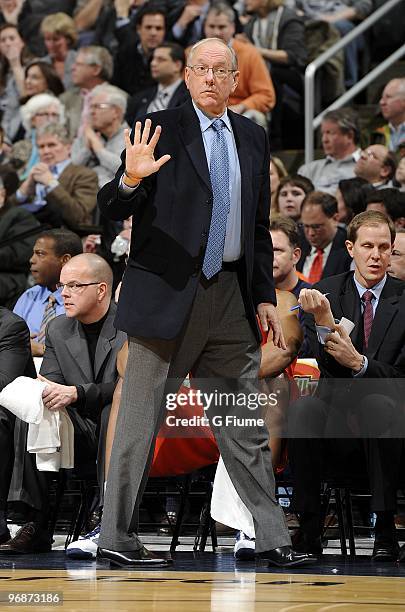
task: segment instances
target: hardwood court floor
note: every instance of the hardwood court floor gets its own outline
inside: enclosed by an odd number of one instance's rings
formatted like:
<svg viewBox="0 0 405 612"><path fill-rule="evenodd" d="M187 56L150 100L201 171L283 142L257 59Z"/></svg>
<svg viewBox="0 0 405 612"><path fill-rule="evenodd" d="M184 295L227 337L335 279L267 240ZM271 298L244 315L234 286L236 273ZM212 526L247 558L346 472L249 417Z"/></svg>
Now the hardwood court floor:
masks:
<svg viewBox="0 0 405 612"><path fill-rule="evenodd" d="M369 558L344 559L338 555L325 555L319 565L295 572L269 569L264 562L239 564L235 566L231 553L221 554L205 553L201 554L177 553L175 563L170 570L130 571L110 569L107 563L75 563L66 561L63 553L55 551L47 555L39 555L35 558L0 559L0 601L10 592L29 593L58 592L63 595L63 606L17 606L21 610L51 610L122 612L126 611L149 612L257 612L302 612L323 611L384 612L405 610L405 567L392 564L373 565ZM0 602L0 611L11 609Z"/></svg>

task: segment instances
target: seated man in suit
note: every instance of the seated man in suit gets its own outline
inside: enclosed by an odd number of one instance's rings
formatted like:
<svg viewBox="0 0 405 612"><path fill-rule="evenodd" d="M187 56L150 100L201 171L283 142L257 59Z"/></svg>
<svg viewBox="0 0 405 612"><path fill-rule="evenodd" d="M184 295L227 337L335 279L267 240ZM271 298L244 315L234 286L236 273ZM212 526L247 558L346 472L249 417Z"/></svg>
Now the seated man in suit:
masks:
<svg viewBox="0 0 405 612"><path fill-rule="evenodd" d="M405 283L386 275L396 232L392 221L378 211L366 211L355 216L348 228L347 249L354 261L355 270L321 280L314 288L301 290L299 301L304 311L313 317L310 341L319 365L321 377L315 397L302 398L291 407L289 418L289 453L294 479L294 508L300 515L301 530L295 543L298 548L320 553L322 516L319 496L322 477L330 469L333 475L367 475L371 492L371 510L377 514L373 560L396 560L399 551L394 521L397 486L403 449L404 418L401 395L401 380L405 375ZM350 337L341 324L335 323L344 317L355 324Z"/></svg>
<svg viewBox="0 0 405 612"><path fill-rule="evenodd" d="M129 124L132 125L139 118L147 113L176 107L182 105L189 97L188 91L184 82L183 76L185 63L185 54L183 48L176 43L168 42L164 42L154 49L150 66L152 78L158 83L142 91L129 98L126 117Z"/></svg>
<svg viewBox="0 0 405 612"><path fill-rule="evenodd" d="M0 391L19 376L37 377L31 355L29 331L26 324L22 319L5 308L0 307ZM12 413L0 406L0 530L0 545L9 540L10 534L6 522L6 508L13 467L14 449L14 433L15 417Z"/></svg>
<svg viewBox="0 0 405 612"><path fill-rule="evenodd" d="M73 163L86 166L92 168L97 174L100 188L113 178L121 162L120 155L122 147L124 129L129 127L124 118L127 105L127 95L117 87L107 84L103 84L95 87L89 95L89 114L88 121L84 124L82 133L73 141L71 156Z"/></svg>
<svg viewBox="0 0 405 612"><path fill-rule="evenodd" d="M54 227L66 226L72 229L78 225L91 223L91 213L95 207L98 188L98 178L93 170L72 164L70 157L71 146L67 130L59 124L49 124L38 129L37 140L40 162L32 168L28 177L21 185L12 199L14 204L22 206L34 214L39 221L50 224Z"/></svg>
<svg viewBox="0 0 405 612"><path fill-rule="evenodd" d="M36 284L25 291L20 297L15 305L13 312L23 318L27 324L31 334L31 351L33 357L42 357L45 350L45 333L47 323L53 318L65 312L61 293L57 286L63 265L73 257L83 252L82 243L79 237L68 229L52 229L41 233L34 246L32 256L30 260L31 272Z"/></svg>
<svg viewBox="0 0 405 612"><path fill-rule="evenodd" d="M80 473L96 472L96 458L101 485L104 480L103 471L105 443L101 442L98 455L98 439L104 440L111 402L118 374L116 367L117 354L126 339L126 334L115 329L113 324L116 308L111 300L112 272L105 260L94 254L83 254L75 256L61 269L60 286L66 314L55 318L49 324L46 334L46 348L40 372L40 378L48 383L42 395L44 404L50 410L66 409L73 423L75 435L75 469ZM9 497L10 501L24 501L37 510L36 520L23 527L14 538L0 546L0 554L23 554L33 552L45 552L51 549L51 535L47 529L49 505L45 472L38 472L24 451L25 444L21 442L16 450L16 459ZM21 427L18 436L19 441L25 440L26 427Z"/></svg>
<svg viewBox="0 0 405 612"><path fill-rule="evenodd" d="M345 246L346 234L345 230L337 225L338 210L336 198L326 193L314 191L308 194L303 202L301 212L301 219L305 236L301 245L301 256L297 264L297 270L303 273L310 283L315 283L324 278L349 270L351 261L350 257Z"/></svg>

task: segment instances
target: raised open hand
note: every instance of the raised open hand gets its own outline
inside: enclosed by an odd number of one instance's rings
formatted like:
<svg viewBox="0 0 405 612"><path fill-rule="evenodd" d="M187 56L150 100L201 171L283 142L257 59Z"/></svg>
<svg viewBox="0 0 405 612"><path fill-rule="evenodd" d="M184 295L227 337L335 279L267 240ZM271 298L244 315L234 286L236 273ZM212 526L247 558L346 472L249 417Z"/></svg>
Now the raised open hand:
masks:
<svg viewBox="0 0 405 612"><path fill-rule="evenodd" d="M147 118L142 132L142 123L136 121L134 135L134 143L131 142L128 128L124 132L126 152L126 173L132 178L142 179L158 171L166 162L170 160L171 156L167 154L155 161L154 151L159 139L161 132L161 126L156 126L155 130L149 141L151 126L151 120Z"/></svg>

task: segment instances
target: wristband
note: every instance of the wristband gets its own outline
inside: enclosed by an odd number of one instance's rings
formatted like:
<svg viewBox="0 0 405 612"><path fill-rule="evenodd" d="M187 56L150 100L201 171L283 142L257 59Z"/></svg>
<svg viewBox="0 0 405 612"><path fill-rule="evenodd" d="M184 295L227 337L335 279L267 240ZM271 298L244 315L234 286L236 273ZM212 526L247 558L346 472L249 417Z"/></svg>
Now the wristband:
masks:
<svg viewBox="0 0 405 612"><path fill-rule="evenodd" d="M126 185L130 187L134 187L140 183L142 179L132 176L125 170L124 173L124 178L123 180L125 184Z"/></svg>

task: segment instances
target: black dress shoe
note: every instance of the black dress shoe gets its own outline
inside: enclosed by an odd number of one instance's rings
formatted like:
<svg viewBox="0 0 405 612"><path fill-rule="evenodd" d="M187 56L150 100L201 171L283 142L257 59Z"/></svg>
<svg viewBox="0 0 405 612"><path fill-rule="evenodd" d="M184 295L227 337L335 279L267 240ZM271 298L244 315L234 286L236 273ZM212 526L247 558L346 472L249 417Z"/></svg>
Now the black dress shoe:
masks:
<svg viewBox="0 0 405 612"><path fill-rule="evenodd" d="M380 561L384 562L397 561L399 552L399 547L398 543L394 540L376 539L374 545L372 556L372 561Z"/></svg>
<svg viewBox="0 0 405 612"><path fill-rule="evenodd" d="M398 562L405 562L405 545L404 545L400 548L399 552L398 557Z"/></svg>
<svg viewBox="0 0 405 612"><path fill-rule="evenodd" d="M144 567L159 567L166 566L172 563L172 559L170 558L159 557L145 548L143 547L134 551L117 551L104 548L98 548L98 556L103 559L107 559L113 564L123 567L133 567L137 568Z"/></svg>
<svg viewBox="0 0 405 612"><path fill-rule="evenodd" d="M307 564L315 563L317 559L315 555L304 553L298 553L293 550L291 546L284 546L257 554L258 558L267 560L271 566L272 565L284 568Z"/></svg>
<svg viewBox="0 0 405 612"><path fill-rule="evenodd" d="M0 554L16 555L21 554L27 554L49 552L52 550L52 545L48 534L34 522L29 522L18 530L15 536L0 546Z"/></svg>
<svg viewBox="0 0 405 612"><path fill-rule="evenodd" d="M0 545L1 545L7 542L11 539L11 535L9 530L7 527L6 530L1 533L0 534Z"/></svg>
<svg viewBox="0 0 405 612"><path fill-rule="evenodd" d="M320 536L310 538L306 533L299 529L297 532L292 535L292 547L295 552L302 553L312 554L318 556L323 555L323 548L321 538Z"/></svg>

